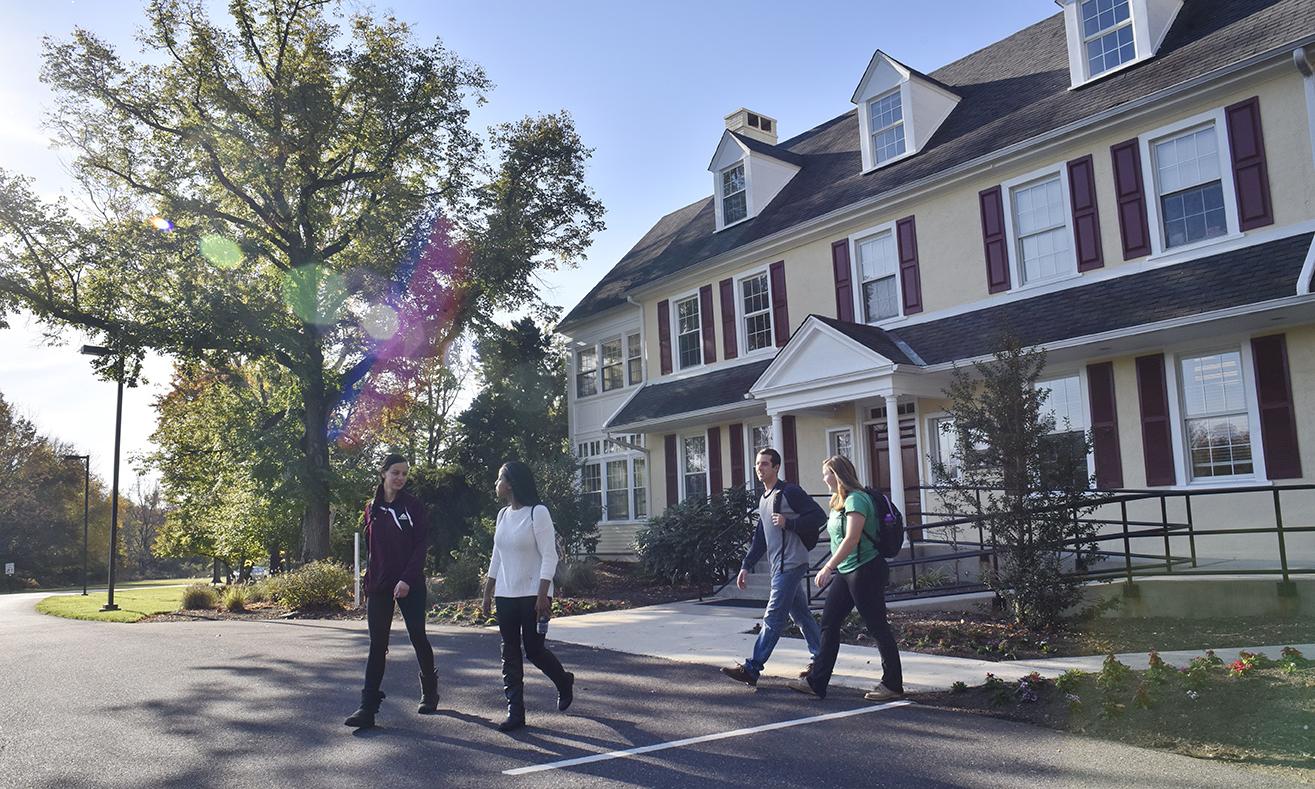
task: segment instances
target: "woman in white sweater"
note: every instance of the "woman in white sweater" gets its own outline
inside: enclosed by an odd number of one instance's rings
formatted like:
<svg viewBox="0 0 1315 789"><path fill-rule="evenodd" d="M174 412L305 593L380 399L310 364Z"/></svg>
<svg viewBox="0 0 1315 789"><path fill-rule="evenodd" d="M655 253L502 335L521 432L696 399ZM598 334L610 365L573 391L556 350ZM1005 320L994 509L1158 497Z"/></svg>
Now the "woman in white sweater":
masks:
<svg viewBox="0 0 1315 789"><path fill-rule="evenodd" d="M531 471L523 462L511 461L501 467L496 485L497 495L509 505L498 512L492 555L484 591L483 608L486 618L496 599L496 617L502 640L502 668L508 712L499 729L505 732L525 726L522 647L526 657L554 683L558 692L558 709L563 712L572 704L574 677L544 645L547 622L551 612L552 583L558 559L555 543L555 533L548 508L540 500Z"/></svg>

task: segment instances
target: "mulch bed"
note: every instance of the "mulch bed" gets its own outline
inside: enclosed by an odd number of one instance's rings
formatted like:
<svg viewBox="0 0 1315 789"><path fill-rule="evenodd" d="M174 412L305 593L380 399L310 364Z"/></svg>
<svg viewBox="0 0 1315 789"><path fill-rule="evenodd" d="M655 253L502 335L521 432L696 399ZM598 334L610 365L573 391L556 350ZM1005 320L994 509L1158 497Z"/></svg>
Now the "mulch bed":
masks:
<svg viewBox="0 0 1315 789"><path fill-rule="evenodd" d="M340 609L326 608L301 611L292 611L276 604L250 604L244 612L231 612L220 609L184 610L144 617L140 622L183 622L206 621L249 621L291 619L312 619L345 620L362 619L366 616L364 610Z"/></svg>

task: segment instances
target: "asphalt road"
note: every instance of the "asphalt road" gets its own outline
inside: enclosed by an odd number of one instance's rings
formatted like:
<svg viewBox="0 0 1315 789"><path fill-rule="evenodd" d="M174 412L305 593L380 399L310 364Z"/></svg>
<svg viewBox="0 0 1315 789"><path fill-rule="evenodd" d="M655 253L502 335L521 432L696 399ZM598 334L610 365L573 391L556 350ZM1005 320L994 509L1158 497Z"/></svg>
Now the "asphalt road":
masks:
<svg viewBox="0 0 1315 789"><path fill-rule="evenodd" d="M490 632L442 628L430 631L439 664L442 697L438 716L416 715L416 667L399 621L396 625L379 728L356 733L341 724L357 700L367 643L363 622L211 622L116 625L63 620L34 613L35 595L0 597L0 787L261 787L665 786L828 787L1056 786L1273 787L1287 785L1288 776L1123 746L1012 723L909 705L524 775L503 772L557 761L873 706L855 692L839 691L823 702L804 697L773 681L756 691L728 682L713 669L561 644L551 646L577 678L577 703L567 714L556 713L552 685L527 664L528 728L507 736L496 731L501 699L497 636Z"/></svg>

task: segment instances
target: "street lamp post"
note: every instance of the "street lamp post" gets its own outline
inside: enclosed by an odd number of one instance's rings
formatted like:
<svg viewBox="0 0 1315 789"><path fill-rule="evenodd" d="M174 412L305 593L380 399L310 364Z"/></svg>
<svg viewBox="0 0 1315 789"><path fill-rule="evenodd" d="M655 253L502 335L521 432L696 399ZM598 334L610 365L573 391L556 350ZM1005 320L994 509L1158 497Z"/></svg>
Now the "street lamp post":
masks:
<svg viewBox="0 0 1315 789"><path fill-rule="evenodd" d="M82 596L88 596L88 548L89 496L89 455L63 455L63 460L79 460L84 462L84 534L83 557L83 587Z"/></svg>
<svg viewBox="0 0 1315 789"><path fill-rule="evenodd" d="M99 610L103 611L114 611L119 609L114 602L117 550L117 529L119 484L121 431L125 364L123 355L118 354L117 392L114 457L113 461L110 547L108 565L108 593L107 604ZM81 350L81 354L100 357L115 355L113 351L102 346L84 345Z"/></svg>

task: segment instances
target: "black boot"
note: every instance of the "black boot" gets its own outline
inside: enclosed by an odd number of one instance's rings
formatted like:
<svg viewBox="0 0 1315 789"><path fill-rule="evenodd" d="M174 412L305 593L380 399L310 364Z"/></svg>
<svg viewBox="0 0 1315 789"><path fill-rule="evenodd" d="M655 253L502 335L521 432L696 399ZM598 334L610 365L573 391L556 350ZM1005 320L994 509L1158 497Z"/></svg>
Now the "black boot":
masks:
<svg viewBox="0 0 1315 789"><path fill-rule="evenodd" d="M439 698L437 673L427 674L422 672L419 676L422 692L421 699L417 710L419 714L435 714Z"/></svg>
<svg viewBox="0 0 1315 789"><path fill-rule="evenodd" d="M344 721L347 726L360 729L369 728L375 726L375 716L378 711L381 700L386 696L382 691L362 690L360 707Z"/></svg>
<svg viewBox="0 0 1315 789"><path fill-rule="evenodd" d="M505 687L505 692L508 704L507 718L498 726L500 732L509 732L521 728L525 725L525 710L523 696L523 685Z"/></svg>
<svg viewBox="0 0 1315 789"><path fill-rule="evenodd" d="M565 681L557 687L558 693L557 707L559 711L565 711L569 708L573 701L574 674L570 672L565 672Z"/></svg>

